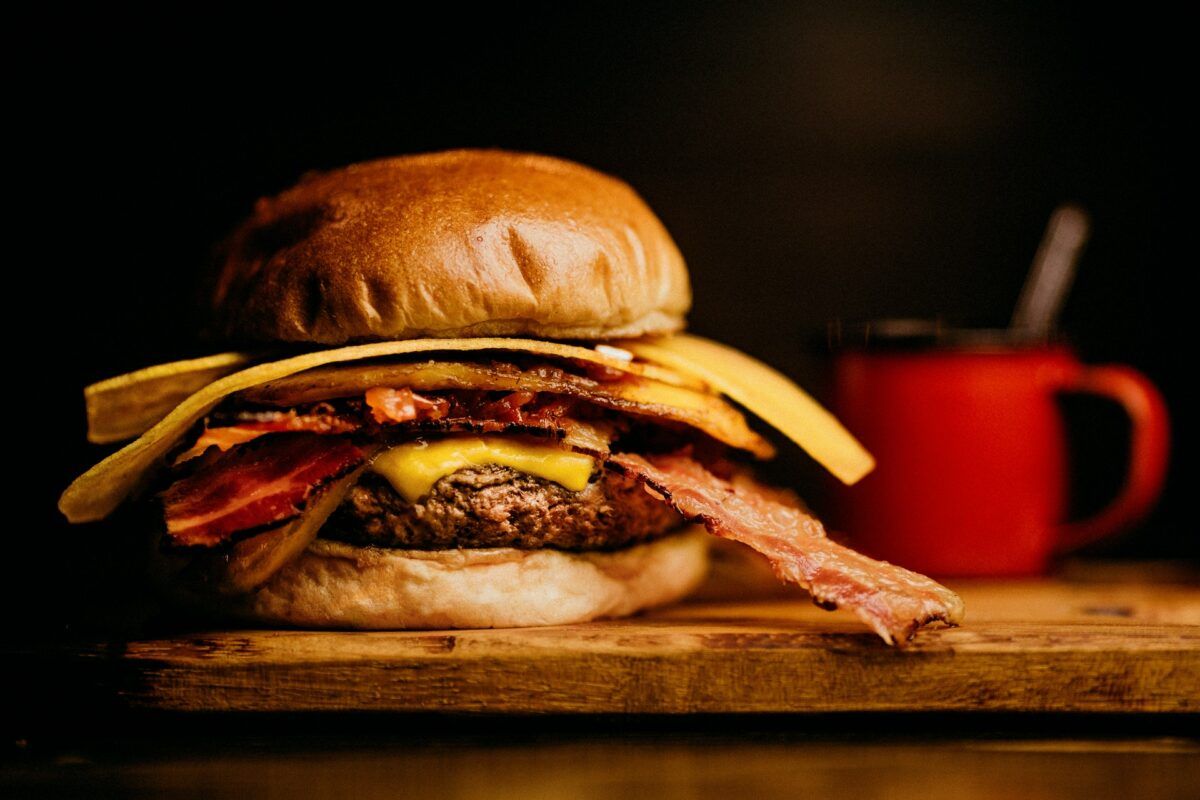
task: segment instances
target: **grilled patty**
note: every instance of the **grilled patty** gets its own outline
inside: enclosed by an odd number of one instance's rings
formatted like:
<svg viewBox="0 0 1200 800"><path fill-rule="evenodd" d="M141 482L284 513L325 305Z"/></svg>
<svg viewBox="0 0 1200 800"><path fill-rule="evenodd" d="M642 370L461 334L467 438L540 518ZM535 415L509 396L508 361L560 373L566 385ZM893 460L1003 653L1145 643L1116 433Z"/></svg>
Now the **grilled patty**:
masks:
<svg viewBox="0 0 1200 800"><path fill-rule="evenodd" d="M597 474L583 491L574 492L555 483L499 465L460 470L439 480L428 495L413 504L406 501L379 475L367 472L322 528L320 536L358 545L427 550L462 548L509 547L528 549L551 548L574 550L614 549L644 541L672 530L680 524L679 516L632 481L614 473Z"/></svg>

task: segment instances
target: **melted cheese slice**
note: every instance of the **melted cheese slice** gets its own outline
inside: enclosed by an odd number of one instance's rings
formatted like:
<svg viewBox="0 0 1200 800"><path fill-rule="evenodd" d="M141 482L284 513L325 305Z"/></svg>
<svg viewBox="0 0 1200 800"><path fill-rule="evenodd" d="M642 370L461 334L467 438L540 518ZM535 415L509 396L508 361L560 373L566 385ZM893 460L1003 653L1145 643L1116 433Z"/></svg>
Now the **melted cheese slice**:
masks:
<svg viewBox="0 0 1200 800"><path fill-rule="evenodd" d="M499 465L555 482L572 491L582 491L596 467L593 457L548 445L522 441L502 436L450 437L433 442L413 442L391 448L378 456L369 468L384 477L401 496L411 503L428 494L440 478L465 468Z"/></svg>

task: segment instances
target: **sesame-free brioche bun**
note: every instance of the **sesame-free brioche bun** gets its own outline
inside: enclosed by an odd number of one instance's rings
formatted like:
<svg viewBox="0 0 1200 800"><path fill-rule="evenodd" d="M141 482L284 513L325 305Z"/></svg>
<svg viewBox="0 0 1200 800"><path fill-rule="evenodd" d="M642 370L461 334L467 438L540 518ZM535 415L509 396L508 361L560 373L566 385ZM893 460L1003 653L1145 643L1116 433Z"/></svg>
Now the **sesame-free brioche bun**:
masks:
<svg viewBox="0 0 1200 800"><path fill-rule="evenodd" d="M225 242L211 299L217 330L233 339L330 344L419 337L522 336L561 339L598 339L668 333L682 329L691 298L686 266L670 235L642 199L624 182L580 165L551 157L494 150L458 150L372 161L309 176L278 196L259 200L251 217Z"/></svg>
<svg viewBox="0 0 1200 800"><path fill-rule="evenodd" d="M678 600L697 586L706 575L708 535L691 526L662 538L620 550L573 552L548 549L525 550L502 548L426 551L357 547L321 538L242 602L234 612L253 621L309 627L363 629L435 629L513 627L577 623L600 618L626 616L640 610Z"/></svg>

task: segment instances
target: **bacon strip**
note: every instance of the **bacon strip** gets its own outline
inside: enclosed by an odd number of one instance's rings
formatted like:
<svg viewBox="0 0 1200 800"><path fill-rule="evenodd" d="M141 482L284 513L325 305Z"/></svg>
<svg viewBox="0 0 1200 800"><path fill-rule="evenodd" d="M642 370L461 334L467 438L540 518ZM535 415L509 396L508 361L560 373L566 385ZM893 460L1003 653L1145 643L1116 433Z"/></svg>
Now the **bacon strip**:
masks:
<svg viewBox="0 0 1200 800"><path fill-rule="evenodd" d="M451 404L446 398L428 397L415 393L408 387L397 389L382 387L373 387L365 392L364 398L374 420L378 424L403 423L420 418L429 419L441 419L449 413Z"/></svg>
<svg viewBox="0 0 1200 800"><path fill-rule="evenodd" d="M355 432L362 427L361 422L335 413L298 413L294 410L257 412L233 424L205 428L191 448L178 456L175 460L176 465L201 455L213 446L223 453L233 447L253 440L268 433L304 431L321 434L341 434Z"/></svg>
<svg viewBox="0 0 1200 800"><path fill-rule="evenodd" d="M365 460L364 451L344 438L310 433L282 433L266 437L223 453L192 475L173 484L162 495L167 532L173 543L186 546L213 546L232 538L234 534L282 522L300 514L319 487L354 469Z"/></svg>
<svg viewBox="0 0 1200 800"><path fill-rule="evenodd" d="M205 427L194 444L175 459L176 466L201 455L213 446L223 452L269 433L296 431L330 434L352 433L362 429L368 420L377 425L393 425L444 420L453 413L459 423L496 423L500 425L518 425L550 431L569 429L568 425L557 425L557 418L570 411L570 401L552 398L530 413L522 413L521 407L536 399L536 394L525 392L511 393L493 402L481 401L477 393L470 393L471 400L424 395L413 392L410 388L373 387L365 392L364 398L368 411L363 420L337 412L331 407L308 413L299 413L295 410L251 412L231 424Z"/></svg>
<svg viewBox="0 0 1200 800"><path fill-rule="evenodd" d="M627 453L610 456L608 465L641 481L690 521L702 523L711 534L741 542L768 557L779 579L798 584L811 594L815 603L826 608L844 607L852 610L888 644L901 644L911 639L920 627L938 620L954 626L962 620L963 602L954 592L923 576L885 562L876 561L828 539L821 523L778 492L741 475L728 482L685 455L654 456L649 459Z"/></svg>

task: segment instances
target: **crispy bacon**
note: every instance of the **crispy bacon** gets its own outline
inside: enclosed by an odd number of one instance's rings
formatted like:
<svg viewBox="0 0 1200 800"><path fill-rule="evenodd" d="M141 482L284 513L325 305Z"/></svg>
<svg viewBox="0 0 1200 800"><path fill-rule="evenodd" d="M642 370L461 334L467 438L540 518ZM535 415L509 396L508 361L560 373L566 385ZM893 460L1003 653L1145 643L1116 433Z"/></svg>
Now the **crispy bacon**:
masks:
<svg viewBox="0 0 1200 800"><path fill-rule="evenodd" d="M191 447L174 459L177 466L215 448L221 453L270 433L304 431L322 434L353 433L381 426L443 432L468 431L482 433L520 432L550 435L593 453L605 452L619 424L610 420L583 421L575 417L580 405L577 400L543 393L515 392L496 397L486 392L458 391L443 395L422 395L405 388L374 387L364 394L365 409L352 405L352 411L340 410L329 404L322 403L304 410L237 412L227 424L221 424L228 416L212 418Z"/></svg>
<svg viewBox="0 0 1200 800"><path fill-rule="evenodd" d="M359 421L333 412L332 408L320 407L309 413L300 413L295 410L255 412L241 415L234 424L206 427L192 446L176 458L174 463L178 465L202 454L213 446L223 452L235 446L246 443L266 434L280 432L308 432L322 434L341 434L355 432L363 426Z"/></svg>
<svg viewBox="0 0 1200 800"><path fill-rule="evenodd" d="M616 434L615 426L599 422L586 422L569 418L549 419L542 418L528 419L520 423L465 417L451 417L439 420L419 421L408 424L411 431L419 433L433 433L518 434L552 438L561 442L569 448L599 458L607 456L610 445Z"/></svg>
<svg viewBox="0 0 1200 800"><path fill-rule="evenodd" d="M279 523L299 515L320 487L355 468L365 460L365 452L345 438L311 433L287 433L266 437L220 454L193 474L174 483L162 495L168 536L176 544L187 546L212 546L231 539L237 533Z"/></svg>
<svg viewBox="0 0 1200 800"><path fill-rule="evenodd" d="M586 406L575 399L544 393L519 391L506 394L497 399L484 392L459 391L448 395L448 412L436 417L422 417L407 424L411 429L423 431L490 433L528 433L555 437L574 449L600 458L607 454L611 443L625 423L615 417L586 415ZM584 409L584 420L576 416Z"/></svg>
<svg viewBox="0 0 1200 800"><path fill-rule="evenodd" d="M364 400L368 411L359 423L344 415L338 417L353 424L347 431L356 430L371 423L382 426L419 424L418 427L430 427L429 423L452 423L470 426L487 425L491 431L502 431L506 425L551 430L567 427L576 422L576 417L596 417L595 411L577 399L546 393L519 391L500 394L485 391L457 390L441 394L419 394L408 388L373 387L365 393ZM320 431L314 425L313 432L343 432L339 430ZM321 413L337 414L332 407Z"/></svg>
<svg viewBox="0 0 1200 800"><path fill-rule="evenodd" d="M483 405L474 413L478 417L512 423L522 423L526 415L525 407L537 400L537 393L526 391L519 391L507 394L495 401Z"/></svg>
<svg viewBox="0 0 1200 800"><path fill-rule="evenodd" d="M418 419L441 419L447 415L451 406L449 399L438 397L427 397L416 393L406 387L398 389L383 387L373 387L365 392L364 398L375 422L381 425L407 422Z"/></svg>
<svg viewBox="0 0 1200 800"><path fill-rule="evenodd" d="M625 453L610 456L609 465L639 480L689 520L702 523L713 535L738 541L766 556L779 579L799 584L811 594L815 603L827 608L844 607L854 612L890 645L907 642L920 627L938 620L955 626L962 618L964 604L956 594L930 579L888 563L876 561L828 539L822 524L784 494L740 474L726 481L684 454L644 457Z"/></svg>

